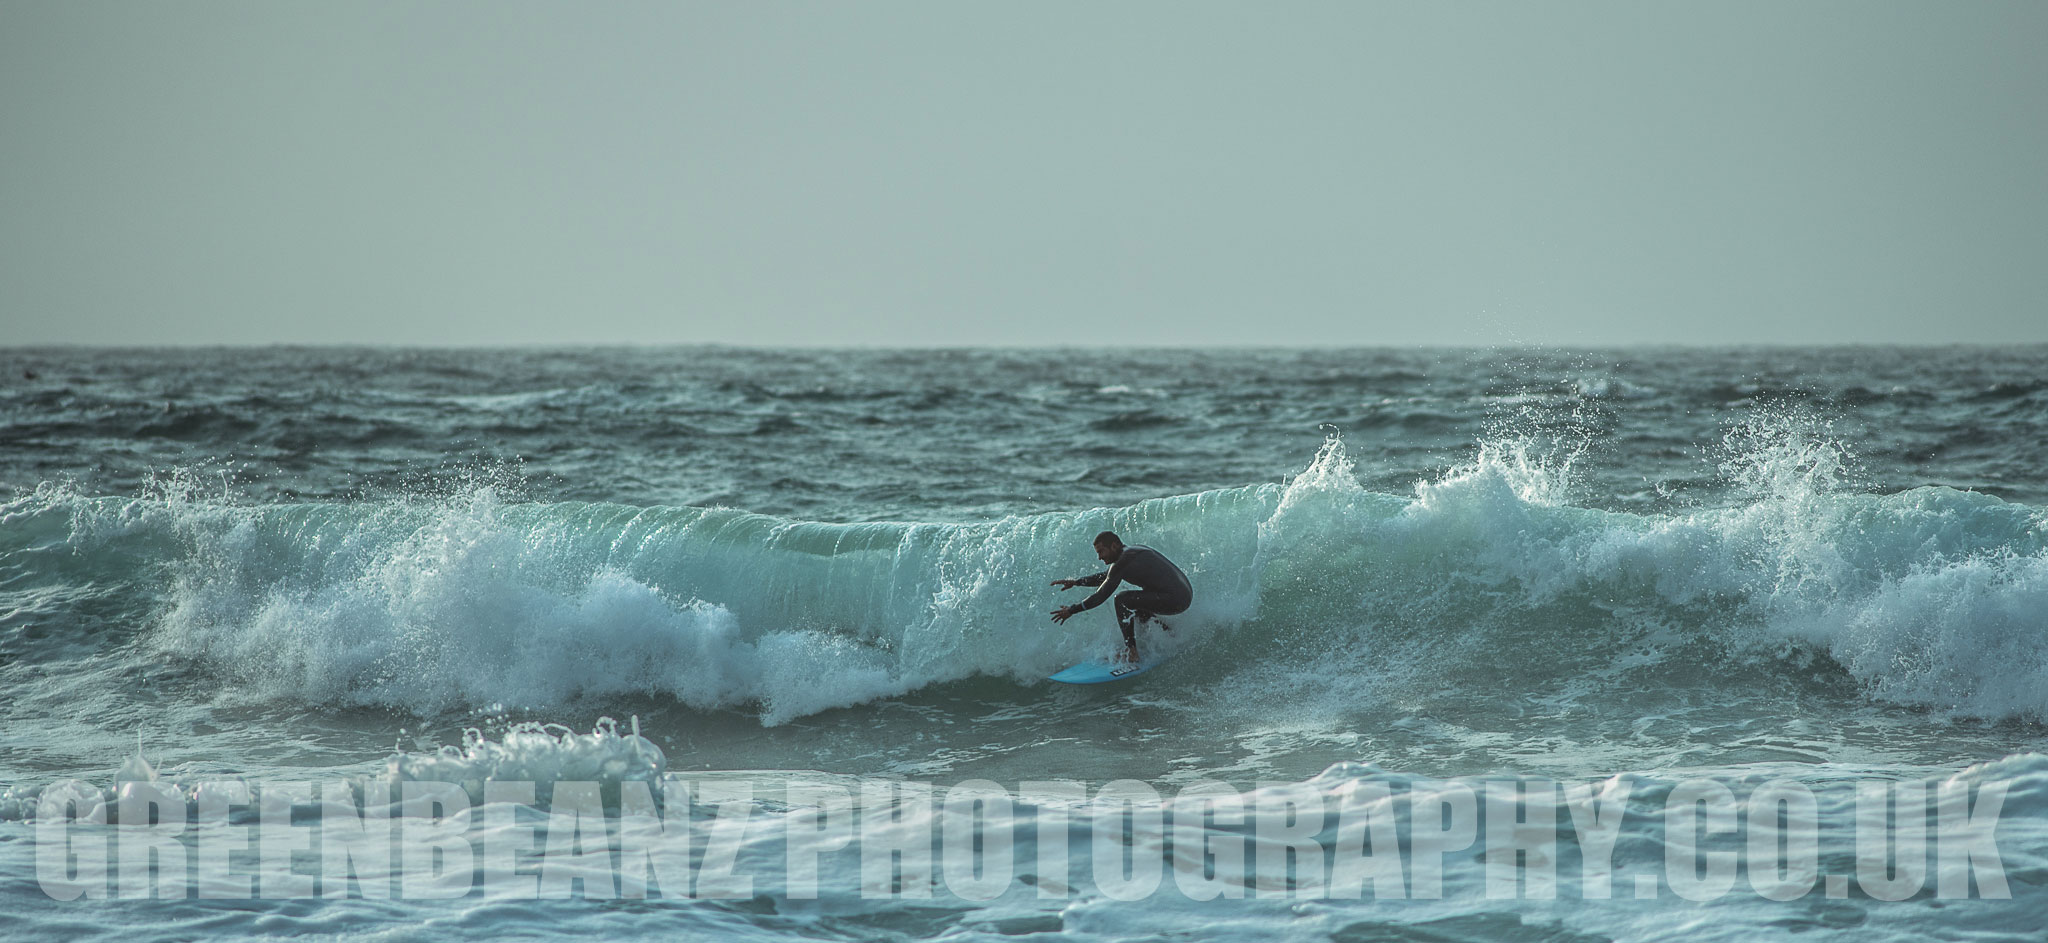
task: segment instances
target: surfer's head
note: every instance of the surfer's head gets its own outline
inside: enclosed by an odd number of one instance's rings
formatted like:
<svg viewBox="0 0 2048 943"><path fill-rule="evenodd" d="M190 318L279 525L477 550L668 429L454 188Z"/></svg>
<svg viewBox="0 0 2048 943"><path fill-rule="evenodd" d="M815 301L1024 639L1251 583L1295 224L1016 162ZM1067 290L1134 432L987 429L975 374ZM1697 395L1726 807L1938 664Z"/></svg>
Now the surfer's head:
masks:
<svg viewBox="0 0 2048 943"><path fill-rule="evenodd" d="M1094 538L1094 546L1100 559L1106 564L1112 563L1121 555L1124 545L1120 537L1112 531L1103 531Z"/></svg>

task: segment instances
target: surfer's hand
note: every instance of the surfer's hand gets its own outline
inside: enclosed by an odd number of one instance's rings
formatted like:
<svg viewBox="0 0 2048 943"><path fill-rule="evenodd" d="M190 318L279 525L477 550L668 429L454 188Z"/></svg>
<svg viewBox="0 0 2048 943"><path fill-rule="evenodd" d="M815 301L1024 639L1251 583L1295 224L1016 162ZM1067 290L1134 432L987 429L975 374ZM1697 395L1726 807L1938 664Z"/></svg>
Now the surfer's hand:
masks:
<svg viewBox="0 0 2048 943"><path fill-rule="evenodd" d="M1072 588L1078 584L1078 580L1064 579L1059 579L1051 582L1051 586L1063 591Z"/></svg>
<svg viewBox="0 0 2048 943"><path fill-rule="evenodd" d="M1052 620L1056 623L1062 623L1075 614L1074 607L1068 606L1064 606L1051 611Z"/></svg>

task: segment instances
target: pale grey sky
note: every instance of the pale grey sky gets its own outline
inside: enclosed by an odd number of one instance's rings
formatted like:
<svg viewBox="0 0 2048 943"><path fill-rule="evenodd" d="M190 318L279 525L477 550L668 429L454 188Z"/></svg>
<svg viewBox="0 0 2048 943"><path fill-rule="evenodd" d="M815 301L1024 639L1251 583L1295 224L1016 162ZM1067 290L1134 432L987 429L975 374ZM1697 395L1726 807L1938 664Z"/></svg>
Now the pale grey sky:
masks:
<svg viewBox="0 0 2048 943"><path fill-rule="evenodd" d="M2048 2L1342 3L1060 2L129 2L0 0L0 344L81 343L1398 344L1557 343L2048 342Z"/></svg>

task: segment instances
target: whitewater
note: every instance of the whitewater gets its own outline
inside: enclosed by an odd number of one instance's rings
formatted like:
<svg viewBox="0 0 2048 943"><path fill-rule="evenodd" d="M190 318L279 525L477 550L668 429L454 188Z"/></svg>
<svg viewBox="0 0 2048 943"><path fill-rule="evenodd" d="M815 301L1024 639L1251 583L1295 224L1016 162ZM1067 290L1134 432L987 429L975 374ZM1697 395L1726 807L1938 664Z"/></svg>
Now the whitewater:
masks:
<svg viewBox="0 0 2048 943"><path fill-rule="evenodd" d="M926 939L1235 937L1281 939L2035 938L2048 920L2048 465L2048 349L1207 351L279 350L7 350L0 401L0 886L23 938L308 935L341 938L542 936ZM1699 902L1621 878L1592 901L1571 840L1556 898L1491 897L1482 844L1451 853L1435 899L1192 900L1178 891L1125 900L1085 872L1060 896L1021 881L982 899L863 896L859 863L826 859L818 899L797 899L786 886L798 794L971 781L1008 790L977 834L1025 835L1117 783L1146 784L1135 806L1171 816L1198 786L1226 784L1252 802L1383 810L1409 830L1422 803L1487 795L1488 783L1556 783L1559 822L1615 796L1621 863L1691 847L1652 813L1700 781L1745 795L1777 782L1812 790L1820 833L1854 832L1858 786L1996 788L2005 897L1939 895L1934 874L1895 901L1825 882L1783 901L1746 891ZM635 784L703 829L699 792L741 780L768 793L752 813L773 826L737 846L761 893L639 911L593 900L55 901L40 883L31 840L56 798L118 821L124 789L160 789L195 812L222 786L347 781L359 803L396 783L452 783L489 833L492 782L538 782L531 812L566 806L555 783L598 782L614 816ZM1045 675L1114 647L1106 612L1052 625L1053 581L1094 571L1089 539L1105 528L1168 553L1193 579L1197 602L1170 634L1141 638L1175 657L1140 680L1085 691L1047 684ZM1856 856L1826 843L1818 870L1853 868ZM1078 784L1082 798L1027 790L1048 780ZM902 820L937 813L889 792ZM295 821L319 814L311 795L287 802Z"/></svg>

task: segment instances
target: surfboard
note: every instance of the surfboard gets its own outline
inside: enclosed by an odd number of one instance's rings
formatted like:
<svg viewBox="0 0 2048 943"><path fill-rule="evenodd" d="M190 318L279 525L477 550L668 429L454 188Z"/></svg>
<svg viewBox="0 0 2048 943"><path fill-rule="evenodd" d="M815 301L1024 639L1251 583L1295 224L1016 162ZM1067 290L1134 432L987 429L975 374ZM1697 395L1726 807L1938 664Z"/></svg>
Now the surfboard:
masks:
<svg viewBox="0 0 2048 943"><path fill-rule="evenodd" d="M1166 658L1161 655L1142 656L1136 664L1102 660L1093 660L1075 665L1049 676L1049 680L1069 684L1097 684L1128 679L1144 673L1164 662Z"/></svg>

